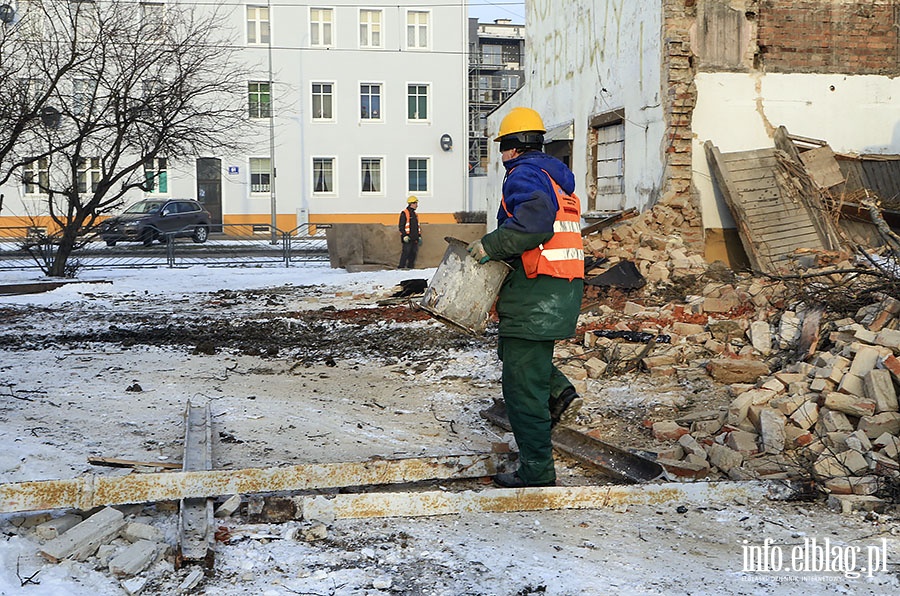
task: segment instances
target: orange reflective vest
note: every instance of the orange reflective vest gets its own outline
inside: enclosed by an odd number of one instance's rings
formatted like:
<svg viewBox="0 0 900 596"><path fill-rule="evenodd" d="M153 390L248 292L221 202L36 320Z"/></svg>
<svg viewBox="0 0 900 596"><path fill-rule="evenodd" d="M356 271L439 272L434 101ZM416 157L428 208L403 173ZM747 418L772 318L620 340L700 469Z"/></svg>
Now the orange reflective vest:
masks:
<svg viewBox="0 0 900 596"><path fill-rule="evenodd" d="M412 214L410 209L408 207L402 211L406 213L405 234L406 235L410 235L411 231Z"/></svg>
<svg viewBox="0 0 900 596"><path fill-rule="evenodd" d="M574 194L568 195L546 171L542 170L549 178L557 198L558 208L554 224L554 234L551 239L535 248L522 253L522 260L527 278L533 278L542 275L571 280L584 278L584 257L581 233L581 222L580 199ZM513 217L506 206L505 199L501 199L501 203L508 216Z"/></svg>

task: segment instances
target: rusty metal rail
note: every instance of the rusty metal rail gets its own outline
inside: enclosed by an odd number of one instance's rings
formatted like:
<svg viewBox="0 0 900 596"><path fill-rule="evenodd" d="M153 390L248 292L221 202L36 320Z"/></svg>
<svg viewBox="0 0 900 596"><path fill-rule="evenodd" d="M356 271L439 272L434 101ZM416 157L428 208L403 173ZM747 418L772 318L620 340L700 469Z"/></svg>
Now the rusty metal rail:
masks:
<svg viewBox="0 0 900 596"><path fill-rule="evenodd" d="M377 459L364 462L305 464L281 467L140 474L112 477L94 475L68 479L0 484L0 513L68 508L87 510L100 506L218 496L404 483L428 480L473 478L494 475L508 462L509 456L501 454L475 454L467 455L389 460Z"/></svg>

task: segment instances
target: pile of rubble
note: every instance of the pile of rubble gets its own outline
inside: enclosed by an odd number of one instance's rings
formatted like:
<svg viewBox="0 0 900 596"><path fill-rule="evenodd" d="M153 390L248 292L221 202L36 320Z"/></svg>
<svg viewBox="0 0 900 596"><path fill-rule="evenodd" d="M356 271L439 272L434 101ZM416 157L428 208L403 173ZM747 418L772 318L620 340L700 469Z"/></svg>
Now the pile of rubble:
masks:
<svg viewBox="0 0 900 596"><path fill-rule="evenodd" d="M654 214L655 209L624 225L606 228L584 239L586 254L606 257L605 266L630 259L648 283L620 305L603 299L593 302L582 316L583 345L564 347L565 372L586 388L586 379L637 368L655 376L691 379L703 374L727 386L733 400L727 408L652 423L652 437L666 445L655 450L670 476L689 480L727 476L733 479L813 478L827 494L853 496L837 499L836 507L876 507L875 493L887 494L900 484L900 415L896 390L900 383L900 301L888 296L858 311L853 318L823 321L823 311L808 307L789 285L775 276L755 277L708 265L701 255L691 253L676 225L681 214L667 206L663 219ZM855 269L843 255L808 253L797 258L841 283L842 271ZM674 288L687 290L682 298L659 303L661 297Z"/></svg>

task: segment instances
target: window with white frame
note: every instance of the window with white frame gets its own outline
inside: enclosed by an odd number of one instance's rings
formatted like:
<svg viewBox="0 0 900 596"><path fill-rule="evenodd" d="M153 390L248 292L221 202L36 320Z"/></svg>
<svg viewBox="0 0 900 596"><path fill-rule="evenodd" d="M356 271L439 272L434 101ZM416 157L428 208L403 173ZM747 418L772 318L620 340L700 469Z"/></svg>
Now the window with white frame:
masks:
<svg viewBox="0 0 900 596"><path fill-rule="evenodd" d="M381 30L382 10L370 10L362 9L359 13L359 30L360 34L359 41L360 47L381 47Z"/></svg>
<svg viewBox="0 0 900 596"><path fill-rule="evenodd" d="M272 115L271 108L271 86L269 82L248 82L248 93L249 115L252 118L268 118Z"/></svg>
<svg viewBox="0 0 900 596"><path fill-rule="evenodd" d="M35 160L24 166L23 171L23 181L26 195L37 195L46 194L49 184L49 161L46 157Z"/></svg>
<svg viewBox="0 0 900 596"><path fill-rule="evenodd" d="M72 19L75 26L76 37L79 42L89 42L96 39L99 29L99 24L100 20L97 5L93 0L70 0L71 14L70 18Z"/></svg>
<svg viewBox="0 0 900 596"><path fill-rule="evenodd" d="M408 84L408 101L407 118L410 120L426 120L428 117L428 97L429 86L425 84Z"/></svg>
<svg viewBox="0 0 900 596"><path fill-rule="evenodd" d="M335 191L334 182L335 158L331 157L313 157L313 193L331 193Z"/></svg>
<svg viewBox="0 0 900 596"><path fill-rule="evenodd" d="M361 158L361 189L362 193L374 194L382 192L382 170L383 162L382 158L366 157Z"/></svg>
<svg viewBox="0 0 900 596"><path fill-rule="evenodd" d="M83 194L96 192L101 176L101 169L99 156L91 158L82 158L79 162L77 173L77 187L78 192Z"/></svg>
<svg viewBox="0 0 900 596"><path fill-rule="evenodd" d="M420 157L412 157L408 159L408 192L428 192L428 169L429 159Z"/></svg>
<svg viewBox="0 0 900 596"><path fill-rule="evenodd" d="M160 2L140 2L140 26L143 31L147 32L149 38L157 40L162 39L165 31L165 5Z"/></svg>
<svg viewBox="0 0 900 596"><path fill-rule="evenodd" d="M267 44L270 40L269 8L265 6L246 6L247 44Z"/></svg>
<svg viewBox="0 0 900 596"><path fill-rule="evenodd" d="M333 9L323 8L310 8L310 45L315 46L332 46Z"/></svg>
<svg viewBox="0 0 900 596"><path fill-rule="evenodd" d="M329 82L312 82L312 116L314 120L333 120L333 102L334 84Z"/></svg>
<svg viewBox="0 0 900 596"><path fill-rule="evenodd" d="M92 97L95 87L95 83L88 79L80 79L73 79L72 108L72 113L76 116L83 116L88 115L93 97Z"/></svg>
<svg viewBox="0 0 900 596"><path fill-rule="evenodd" d="M271 188L271 158L256 158L252 157L249 159L250 169L250 189L251 193L269 193Z"/></svg>
<svg viewBox="0 0 900 596"><path fill-rule="evenodd" d="M155 158L144 161L144 188L145 192L153 194L168 194L167 175L167 158Z"/></svg>
<svg viewBox="0 0 900 596"><path fill-rule="evenodd" d="M366 120L377 120L381 119L381 109L380 105L381 95L381 84L364 83L360 85L360 97L361 107L360 118Z"/></svg>
<svg viewBox="0 0 900 596"><path fill-rule="evenodd" d="M19 20L16 26L20 34L26 39L33 40L42 39L45 27L45 14L42 10L39 0L19 0L17 13L18 13Z"/></svg>
<svg viewBox="0 0 900 596"><path fill-rule="evenodd" d="M624 114L620 112L614 112L595 117L590 131L593 148L592 173L597 189L593 204L588 208L599 210L613 210L622 208L625 200L624 174L625 158L624 144L625 144Z"/></svg>
<svg viewBox="0 0 900 596"><path fill-rule="evenodd" d="M422 11L409 11L407 14L407 47L412 49L428 48L429 22L430 13Z"/></svg>

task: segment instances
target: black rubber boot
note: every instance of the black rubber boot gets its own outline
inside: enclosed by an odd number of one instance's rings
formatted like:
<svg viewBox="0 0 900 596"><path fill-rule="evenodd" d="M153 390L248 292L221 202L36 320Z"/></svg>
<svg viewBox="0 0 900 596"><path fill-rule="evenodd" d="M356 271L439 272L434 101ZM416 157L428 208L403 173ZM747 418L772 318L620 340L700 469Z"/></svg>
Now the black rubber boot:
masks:
<svg viewBox="0 0 900 596"><path fill-rule="evenodd" d="M555 486L555 481L543 483L537 483L531 484L527 483L519 477L518 472L513 472L511 473L499 473L492 478L495 484L501 487L510 488L538 487Z"/></svg>
<svg viewBox="0 0 900 596"><path fill-rule="evenodd" d="M559 423L568 424L574 421L583 404L583 400L577 393L573 387L567 387L560 395L555 398L551 398L549 403L551 418L551 428Z"/></svg>

